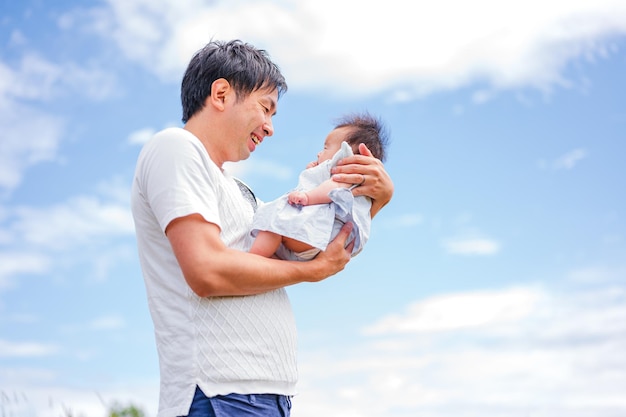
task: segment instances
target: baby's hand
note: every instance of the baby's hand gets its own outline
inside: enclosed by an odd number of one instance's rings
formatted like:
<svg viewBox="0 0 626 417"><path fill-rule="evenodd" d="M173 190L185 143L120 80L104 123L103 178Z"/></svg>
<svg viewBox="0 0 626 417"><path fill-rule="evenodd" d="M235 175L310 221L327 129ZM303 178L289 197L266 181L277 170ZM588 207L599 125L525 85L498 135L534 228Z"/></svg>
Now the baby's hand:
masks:
<svg viewBox="0 0 626 417"><path fill-rule="evenodd" d="M312 168L318 165L318 162L317 161L314 161L310 162L310 163L306 165L306 169Z"/></svg>
<svg viewBox="0 0 626 417"><path fill-rule="evenodd" d="M293 191L288 194L288 201L291 205L295 205L306 206L308 203L308 196L305 192L297 191Z"/></svg>

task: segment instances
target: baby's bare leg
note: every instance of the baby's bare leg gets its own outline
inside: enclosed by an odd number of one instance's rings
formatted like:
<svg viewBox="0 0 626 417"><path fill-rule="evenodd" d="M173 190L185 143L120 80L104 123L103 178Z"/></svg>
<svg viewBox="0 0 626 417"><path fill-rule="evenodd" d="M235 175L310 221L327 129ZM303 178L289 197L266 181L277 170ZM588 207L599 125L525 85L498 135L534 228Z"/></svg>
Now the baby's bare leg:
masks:
<svg viewBox="0 0 626 417"><path fill-rule="evenodd" d="M267 257L272 257L280 245L282 239L281 235L272 232L266 231L259 231L253 244L249 252Z"/></svg>
<svg viewBox="0 0 626 417"><path fill-rule="evenodd" d="M286 237L282 237L282 242L286 248L290 249L292 251L297 253L304 252L308 250L313 249L313 246L294 239Z"/></svg>

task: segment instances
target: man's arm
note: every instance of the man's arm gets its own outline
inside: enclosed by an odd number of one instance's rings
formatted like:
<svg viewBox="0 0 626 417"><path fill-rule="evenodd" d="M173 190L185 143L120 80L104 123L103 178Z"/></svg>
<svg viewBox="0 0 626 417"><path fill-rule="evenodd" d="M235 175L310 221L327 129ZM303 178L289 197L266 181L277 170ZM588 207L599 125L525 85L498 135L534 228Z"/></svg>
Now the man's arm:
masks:
<svg viewBox="0 0 626 417"><path fill-rule="evenodd" d="M268 258L236 250L226 247L219 237L220 231L218 226L205 220L198 213L172 220L165 231L186 280L191 289L199 296L235 296L257 294L302 282L317 282L335 274L343 269L350 259L353 243L344 248L352 225L345 226L335 240L329 244L328 248L311 261L307 262L285 261Z"/></svg>
<svg viewBox="0 0 626 417"><path fill-rule="evenodd" d="M392 180L385 170L381 161L375 158L364 144L360 144L359 149L360 155L355 155L343 159L339 161L337 166L332 169L332 179L338 182L350 184L359 184L363 180L365 181L359 186L354 188L352 192L354 196L365 195L372 199L371 217L373 218L391 199L394 191L394 186Z"/></svg>

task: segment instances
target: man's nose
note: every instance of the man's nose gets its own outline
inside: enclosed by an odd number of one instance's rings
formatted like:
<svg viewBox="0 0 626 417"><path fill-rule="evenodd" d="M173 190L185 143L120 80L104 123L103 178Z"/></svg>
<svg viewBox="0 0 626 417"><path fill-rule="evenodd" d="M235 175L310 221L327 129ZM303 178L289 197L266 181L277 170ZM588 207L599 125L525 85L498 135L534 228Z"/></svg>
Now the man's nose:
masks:
<svg viewBox="0 0 626 417"><path fill-rule="evenodd" d="M266 136L272 136L274 132L273 125L271 119L269 119L269 120L265 122L263 126L263 130Z"/></svg>

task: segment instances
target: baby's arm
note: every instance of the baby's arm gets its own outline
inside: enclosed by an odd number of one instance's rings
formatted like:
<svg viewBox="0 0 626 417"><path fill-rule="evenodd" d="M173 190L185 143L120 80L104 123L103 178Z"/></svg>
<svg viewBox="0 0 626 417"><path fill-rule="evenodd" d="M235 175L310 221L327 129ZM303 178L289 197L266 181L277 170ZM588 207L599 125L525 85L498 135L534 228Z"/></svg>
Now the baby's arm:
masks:
<svg viewBox="0 0 626 417"><path fill-rule="evenodd" d="M352 184L345 183L341 183L328 179L315 188L306 192L302 191L294 191L288 194L288 202L293 205L300 205L305 206L310 205L331 203L331 199L328 195L330 191L336 188L348 188L352 186Z"/></svg>

